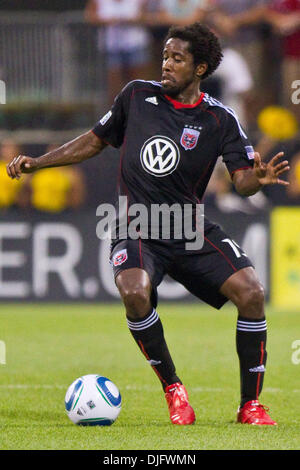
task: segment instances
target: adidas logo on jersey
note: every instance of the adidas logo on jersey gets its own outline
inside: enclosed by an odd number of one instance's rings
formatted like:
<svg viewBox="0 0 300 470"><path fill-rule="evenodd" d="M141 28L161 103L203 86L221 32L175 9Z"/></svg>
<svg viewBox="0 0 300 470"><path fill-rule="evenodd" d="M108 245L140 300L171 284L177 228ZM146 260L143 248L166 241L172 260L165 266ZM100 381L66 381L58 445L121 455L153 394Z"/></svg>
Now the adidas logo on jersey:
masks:
<svg viewBox="0 0 300 470"><path fill-rule="evenodd" d="M153 96L153 97L146 98L145 101L155 105L158 105L158 102L157 97Z"/></svg>

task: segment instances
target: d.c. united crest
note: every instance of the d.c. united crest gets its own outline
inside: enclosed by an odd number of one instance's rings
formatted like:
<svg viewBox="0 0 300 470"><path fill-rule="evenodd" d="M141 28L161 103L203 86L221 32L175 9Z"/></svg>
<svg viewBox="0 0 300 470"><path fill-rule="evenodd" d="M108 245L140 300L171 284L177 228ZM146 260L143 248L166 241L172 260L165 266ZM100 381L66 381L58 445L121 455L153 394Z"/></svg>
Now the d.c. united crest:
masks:
<svg viewBox="0 0 300 470"><path fill-rule="evenodd" d="M200 133L200 130L197 130L193 128L185 127L182 134L180 142L182 146L183 146L185 150L191 150L195 148L197 144ZM202 128L197 128L200 129Z"/></svg>
<svg viewBox="0 0 300 470"><path fill-rule="evenodd" d="M127 249L124 249L119 251L114 255L113 259L113 263L115 267L116 267L124 263L127 259Z"/></svg>

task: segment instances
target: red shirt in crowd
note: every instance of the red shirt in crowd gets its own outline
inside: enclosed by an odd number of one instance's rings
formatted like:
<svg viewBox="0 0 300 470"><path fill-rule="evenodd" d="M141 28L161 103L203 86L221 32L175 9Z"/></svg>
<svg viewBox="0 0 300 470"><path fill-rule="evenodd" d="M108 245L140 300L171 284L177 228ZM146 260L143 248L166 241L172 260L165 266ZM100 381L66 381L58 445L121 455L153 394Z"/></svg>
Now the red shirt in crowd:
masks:
<svg viewBox="0 0 300 470"><path fill-rule="evenodd" d="M288 35L284 36L283 40L284 54L285 56L297 58L300 60L300 28ZM286 14L284 13L300 12L300 0L270 0L270 8L281 13Z"/></svg>

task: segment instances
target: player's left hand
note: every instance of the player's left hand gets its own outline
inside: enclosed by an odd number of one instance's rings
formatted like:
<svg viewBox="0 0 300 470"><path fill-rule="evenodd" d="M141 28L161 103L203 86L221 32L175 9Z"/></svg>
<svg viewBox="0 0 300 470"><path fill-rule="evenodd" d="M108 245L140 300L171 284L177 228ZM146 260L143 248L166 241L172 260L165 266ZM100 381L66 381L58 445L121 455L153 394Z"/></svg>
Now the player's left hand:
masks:
<svg viewBox="0 0 300 470"><path fill-rule="evenodd" d="M254 165L253 169L259 182L261 185L278 184L286 186L290 183L279 178L280 175L290 169L288 160L286 160L279 162L280 159L284 156L284 152L280 152L273 157L268 163L262 162L260 154L257 152L255 152L254 161Z"/></svg>

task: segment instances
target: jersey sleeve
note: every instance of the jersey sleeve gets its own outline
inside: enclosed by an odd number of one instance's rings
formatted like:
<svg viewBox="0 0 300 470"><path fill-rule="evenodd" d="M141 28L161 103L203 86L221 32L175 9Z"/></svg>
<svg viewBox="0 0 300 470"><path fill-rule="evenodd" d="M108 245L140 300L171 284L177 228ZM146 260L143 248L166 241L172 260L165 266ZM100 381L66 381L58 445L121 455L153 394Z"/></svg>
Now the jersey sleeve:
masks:
<svg viewBox="0 0 300 470"><path fill-rule="evenodd" d="M129 109L130 98L133 88L133 82L131 82L123 88L123 89L117 96L111 109L97 122L92 131L96 136L104 140L108 144L114 147L119 148L122 144L124 140Z"/></svg>
<svg viewBox="0 0 300 470"><path fill-rule="evenodd" d="M253 167L254 161L254 150L247 136L234 112L226 112L226 119L223 137L221 143L221 150L220 152L231 176L236 171Z"/></svg>

